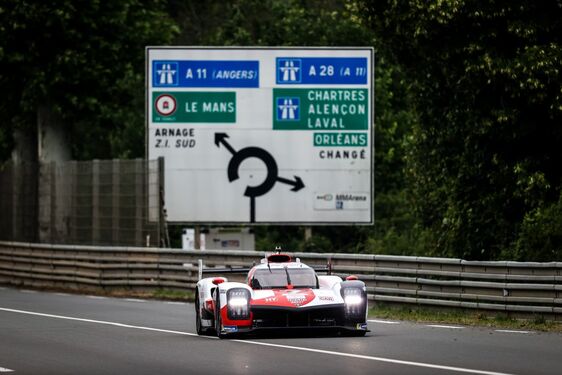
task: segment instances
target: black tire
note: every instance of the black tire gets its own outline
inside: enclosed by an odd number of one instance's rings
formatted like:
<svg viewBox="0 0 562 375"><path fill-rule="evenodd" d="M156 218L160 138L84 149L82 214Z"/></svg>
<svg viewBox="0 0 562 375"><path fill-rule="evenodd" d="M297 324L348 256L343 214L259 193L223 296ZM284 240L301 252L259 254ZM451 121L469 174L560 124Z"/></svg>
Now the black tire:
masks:
<svg viewBox="0 0 562 375"><path fill-rule="evenodd" d="M218 287L216 291L215 310L215 330L218 338L223 340L226 336L225 334L221 333L222 320L220 312L220 293Z"/></svg>
<svg viewBox="0 0 562 375"><path fill-rule="evenodd" d="M201 322L201 314L200 307L199 294L197 289L196 288L195 294L196 298L195 299L196 321L196 331L198 335L205 335L207 330L203 330Z"/></svg>
<svg viewBox="0 0 562 375"><path fill-rule="evenodd" d="M196 288L195 312L196 310L196 331L198 335L214 335L215 325L214 317L210 316L211 314L205 310L202 309L199 299L198 291ZM212 319L212 323L210 327L202 327L202 321L203 317Z"/></svg>

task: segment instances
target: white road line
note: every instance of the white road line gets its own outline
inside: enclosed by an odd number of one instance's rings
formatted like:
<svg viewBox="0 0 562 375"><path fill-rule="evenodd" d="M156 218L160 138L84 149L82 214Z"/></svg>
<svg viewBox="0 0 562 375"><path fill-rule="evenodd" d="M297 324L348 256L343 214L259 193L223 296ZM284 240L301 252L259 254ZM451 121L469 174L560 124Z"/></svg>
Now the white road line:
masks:
<svg viewBox="0 0 562 375"><path fill-rule="evenodd" d="M66 293L54 293L55 295L60 296L70 296L70 294Z"/></svg>
<svg viewBox="0 0 562 375"><path fill-rule="evenodd" d="M229 340L226 342L235 342L253 345L265 346L279 348L309 352L345 357L410 366L457 372L484 375L511 375L511 374L458 367L448 366L419 362L407 361L395 359L338 352L302 347L284 345L262 342L246 340ZM148 327L137 326L113 322L88 319L40 313L36 312L3 308L0 307L0 311L52 318L107 325L112 326L150 331L190 336L195 336L206 339L217 339L217 337L209 336L199 336L195 333L160 329Z"/></svg>
<svg viewBox="0 0 562 375"><path fill-rule="evenodd" d="M182 302L166 302L166 304L173 305L186 305L186 303Z"/></svg>
<svg viewBox="0 0 562 375"><path fill-rule="evenodd" d="M87 298L94 299L98 299L102 300L103 299L107 299L107 297L100 296L90 295L88 296L87 297Z"/></svg>
<svg viewBox="0 0 562 375"><path fill-rule="evenodd" d="M49 314L20 310L5 308L0 308L0 311L4 311L28 315L39 316L58 319L68 320L99 324L121 327L126 328L136 329L159 332L176 334L190 336L199 336L195 333L183 332L146 327L130 325L120 323L88 319L65 316ZM202 336L200 337L213 338L217 338L210 336Z"/></svg>
<svg viewBox="0 0 562 375"><path fill-rule="evenodd" d="M5 290L8 288L2 287L0 287L0 290Z"/></svg>
<svg viewBox="0 0 562 375"><path fill-rule="evenodd" d="M437 328L454 329L463 329L466 327L458 326L440 325L425 325L428 327Z"/></svg>
<svg viewBox="0 0 562 375"><path fill-rule="evenodd" d="M524 334L528 334L531 332L529 331L510 330L495 330L495 332L504 333L511 333Z"/></svg>
<svg viewBox="0 0 562 375"><path fill-rule="evenodd" d="M32 294L38 293L36 292L38 291L31 290L20 290L21 293Z"/></svg>
<svg viewBox="0 0 562 375"><path fill-rule="evenodd" d="M376 361L410 366L436 369L456 372L469 373L483 375L512 375L512 374L488 371L457 367L432 364L428 363L408 361L380 357L360 355L348 353L344 353L324 350L309 348L275 344L245 340L230 340L237 342L258 345L297 350L311 352L340 356Z"/></svg>
<svg viewBox="0 0 562 375"><path fill-rule="evenodd" d="M13 372L15 371L7 368L1 367L0 368L0 373Z"/></svg>
<svg viewBox="0 0 562 375"><path fill-rule="evenodd" d="M138 299L130 298L126 298L128 299L124 299L124 301L133 302L137 302L142 303L147 302L146 300Z"/></svg>
<svg viewBox="0 0 562 375"><path fill-rule="evenodd" d="M385 324L400 324L400 322L393 321L381 320L373 319L369 319L371 320L366 320L369 322Z"/></svg>

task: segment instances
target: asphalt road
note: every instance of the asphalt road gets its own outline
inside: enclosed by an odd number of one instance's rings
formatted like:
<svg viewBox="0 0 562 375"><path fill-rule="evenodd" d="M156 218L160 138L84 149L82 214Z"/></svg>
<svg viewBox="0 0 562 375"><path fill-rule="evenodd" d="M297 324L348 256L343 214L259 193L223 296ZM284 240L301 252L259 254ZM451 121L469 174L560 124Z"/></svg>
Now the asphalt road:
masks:
<svg viewBox="0 0 562 375"><path fill-rule="evenodd" d="M336 337L255 337L230 341L195 335L194 309L192 304L107 298L26 291L0 287L0 373L29 374L302 374L562 374L562 334L523 332L504 332L486 328L455 327L372 320L368 324L372 332L361 338Z"/></svg>

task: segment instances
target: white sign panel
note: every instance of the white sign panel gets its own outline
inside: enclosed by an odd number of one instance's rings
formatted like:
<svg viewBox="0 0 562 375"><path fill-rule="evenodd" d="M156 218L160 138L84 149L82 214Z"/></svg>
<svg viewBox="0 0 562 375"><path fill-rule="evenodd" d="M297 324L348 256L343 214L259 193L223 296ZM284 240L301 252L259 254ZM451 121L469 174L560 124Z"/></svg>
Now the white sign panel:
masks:
<svg viewBox="0 0 562 375"><path fill-rule="evenodd" d="M373 48L211 48L147 47L147 154L149 159L165 157L165 201L169 222L191 223L368 224L373 223Z"/></svg>

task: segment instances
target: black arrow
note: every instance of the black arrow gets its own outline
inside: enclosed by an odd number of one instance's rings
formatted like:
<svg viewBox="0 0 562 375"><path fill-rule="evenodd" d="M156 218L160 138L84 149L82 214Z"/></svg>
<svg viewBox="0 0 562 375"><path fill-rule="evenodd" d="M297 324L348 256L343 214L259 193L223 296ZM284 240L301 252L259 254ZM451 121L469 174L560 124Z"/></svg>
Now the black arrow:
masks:
<svg viewBox="0 0 562 375"><path fill-rule="evenodd" d="M305 186L301 178L297 176L294 176L294 181L280 177L277 177L277 181L293 186L292 191L296 192L305 187Z"/></svg>
<svg viewBox="0 0 562 375"><path fill-rule="evenodd" d="M227 171L229 180L231 182L239 178L238 170L242 162L247 159L252 157L257 158L263 161L267 168L267 174L265 179L259 186L248 186L245 191L244 195L250 197L256 197L264 195L272 189L278 177L278 167L273 157L266 150L256 147L247 147L240 150L234 154L229 163Z"/></svg>
<svg viewBox="0 0 562 375"><path fill-rule="evenodd" d="M232 154L234 155L236 152L225 139L230 137L225 133L215 133L215 145L217 145L217 147L220 147L221 142L227 150Z"/></svg>

